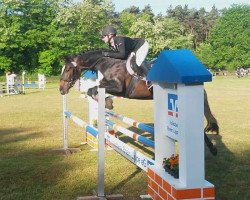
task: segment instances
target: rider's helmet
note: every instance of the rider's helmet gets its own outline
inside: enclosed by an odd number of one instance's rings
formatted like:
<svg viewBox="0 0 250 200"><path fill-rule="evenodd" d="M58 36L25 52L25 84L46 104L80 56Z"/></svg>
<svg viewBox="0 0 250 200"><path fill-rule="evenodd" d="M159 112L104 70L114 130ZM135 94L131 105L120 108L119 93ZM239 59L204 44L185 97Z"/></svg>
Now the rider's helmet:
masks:
<svg viewBox="0 0 250 200"><path fill-rule="evenodd" d="M117 34L117 30L113 27L111 26L107 26L105 27L104 27L101 33L102 36L105 36L110 34L115 35Z"/></svg>

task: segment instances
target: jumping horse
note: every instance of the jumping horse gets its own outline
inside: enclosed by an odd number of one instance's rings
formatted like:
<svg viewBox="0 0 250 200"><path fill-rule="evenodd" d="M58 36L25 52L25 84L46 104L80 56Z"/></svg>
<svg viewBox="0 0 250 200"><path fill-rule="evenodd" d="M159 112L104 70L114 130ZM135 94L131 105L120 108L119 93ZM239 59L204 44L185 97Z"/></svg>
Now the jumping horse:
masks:
<svg viewBox="0 0 250 200"><path fill-rule="evenodd" d="M149 88L145 81L135 76L131 75L128 71L126 67L126 61L102 56L102 49L98 49L96 50L89 50L83 53L77 55L73 55L65 57L65 64L62 70L60 81L60 92L62 95L67 94L69 90L75 83L86 70L90 70L94 72L99 72L104 77L100 80L99 87L105 88L107 93L117 96L119 96L131 99L153 99L153 88L149 89ZM204 89L204 114L207 121L207 124L204 130L204 138L207 145L210 151L213 155L217 155L217 150L206 134L208 131L215 132L217 135L219 132L219 127L217 121L211 112L210 107L208 103L206 91ZM98 97L97 86L89 89L87 94L96 100ZM109 97L106 101L106 107L113 108L112 101Z"/></svg>

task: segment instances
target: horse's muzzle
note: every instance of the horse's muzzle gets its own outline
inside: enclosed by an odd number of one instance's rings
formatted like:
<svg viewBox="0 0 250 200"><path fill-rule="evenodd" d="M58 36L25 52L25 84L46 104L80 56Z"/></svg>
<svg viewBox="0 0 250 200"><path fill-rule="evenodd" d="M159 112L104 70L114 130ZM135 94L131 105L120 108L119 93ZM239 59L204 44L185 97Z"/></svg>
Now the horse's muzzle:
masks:
<svg viewBox="0 0 250 200"><path fill-rule="evenodd" d="M62 95L64 95L68 93L70 86L69 82L67 82L63 80L61 80L59 86L59 90Z"/></svg>
<svg viewBox="0 0 250 200"><path fill-rule="evenodd" d="M59 90L62 96L63 95L64 95L68 93L68 89L67 89L61 85L60 84Z"/></svg>
<svg viewBox="0 0 250 200"><path fill-rule="evenodd" d="M60 91L61 95L65 95L67 93L65 91L61 90Z"/></svg>

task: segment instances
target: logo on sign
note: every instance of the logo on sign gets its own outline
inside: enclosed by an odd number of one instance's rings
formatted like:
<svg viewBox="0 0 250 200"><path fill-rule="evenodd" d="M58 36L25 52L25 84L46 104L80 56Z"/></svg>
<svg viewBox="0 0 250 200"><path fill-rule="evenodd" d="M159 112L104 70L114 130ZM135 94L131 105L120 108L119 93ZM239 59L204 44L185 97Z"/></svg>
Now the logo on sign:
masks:
<svg viewBox="0 0 250 200"><path fill-rule="evenodd" d="M178 100L178 96L176 94L172 94L168 93L168 115L171 116L178 118L178 104L177 106Z"/></svg>

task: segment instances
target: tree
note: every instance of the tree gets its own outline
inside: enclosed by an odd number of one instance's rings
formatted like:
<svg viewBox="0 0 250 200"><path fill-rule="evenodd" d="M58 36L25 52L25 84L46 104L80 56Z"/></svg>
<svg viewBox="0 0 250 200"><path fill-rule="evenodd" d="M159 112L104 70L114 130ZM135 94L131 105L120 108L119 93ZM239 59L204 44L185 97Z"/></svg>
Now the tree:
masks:
<svg viewBox="0 0 250 200"><path fill-rule="evenodd" d="M229 9L224 12L222 16L212 29L208 41L210 45L208 46L201 46L199 50L199 55L204 55L204 52L211 52L207 56L203 61L213 65L209 67L222 69L233 70L239 67L250 66L250 19L250 5L234 5Z"/></svg>
<svg viewBox="0 0 250 200"><path fill-rule="evenodd" d="M132 35L135 37L140 37L144 38L149 42L150 46L150 52L148 57L152 59L153 58L157 57L160 51L164 49L172 49L187 48L191 48L192 44L192 40L193 36L189 34L185 34L183 26L181 26L177 20L167 18L163 19L159 19L157 20L153 23L149 21L144 21L143 18L139 18L132 26L130 30Z"/></svg>
<svg viewBox="0 0 250 200"><path fill-rule="evenodd" d="M133 36L133 35L130 30L134 23L139 19L143 21L153 23L154 19L154 15L150 6L151 5L146 5L142 10L141 12L138 7L132 6L122 11L119 17L119 28L120 32L124 35Z"/></svg>
<svg viewBox="0 0 250 200"><path fill-rule="evenodd" d="M205 39L207 42L209 34L210 31L216 23L220 16L220 11L214 6L213 6L210 12L207 13L207 19L206 26L204 26Z"/></svg>
<svg viewBox="0 0 250 200"><path fill-rule="evenodd" d="M121 34L130 36L131 35L130 33L130 29L133 24L136 20L138 18L139 14L137 14L125 11L122 11L119 17L119 30Z"/></svg>
<svg viewBox="0 0 250 200"><path fill-rule="evenodd" d="M203 64L209 68L214 69L212 70L216 69L215 66L216 65L215 60L216 55L215 52L212 51L212 48L210 44L208 43L201 43L196 50L195 53L199 59L203 62Z"/></svg>
<svg viewBox="0 0 250 200"><path fill-rule="evenodd" d="M193 35L194 36L193 41L193 48L196 49L197 45L207 40L208 38L209 32L212 27L216 21L219 17L219 11L213 6L211 11L209 12L205 12L207 11L203 8L199 9L200 10L193 9L189 9L187 5L183 7L179 5L174 8L173 9L171 5L167 11L167 16L170 18L174 18L180 22L185 28L185 32L186 32Z"/></svg>
<svg viewBox="0 0 250 200"><path fill-rule="evenodd" d="M132 13L135 14L139 14L140 12L140 11L139 7L134 6L130 6L129 8L123 10L122 12Z"/></svg>
<svg viewBox="0 0 250 200"><path fill-rule="evenodd" d="M56 13L55 10L57 4L57 0L46 0L27 1L3 0L0 6L0 36L1 34L0 43L0 55L2 63L0 65L0 69L3 71L9 70L13 71L18 72L22 70L34 71L38 69L38 60L39 52L44 48L48 46L47 38L49 37L47 27L55 16Z"/></svg>
<svg viewBox="0 0 250 200"><path fill-rule="evenodd" d="M146 20L149 20L153 22L154 14L150 5L146 5L142 10L141 14L142 12L142 16L143 15L147 18L149 18Z"/></svg>
<svg viewBox="0 0 250 200"><path fill-rule="evenodd" d="M120 34L128 36L135 38L139 37L144 38L149 42L150 46L150 51L148 55L149 59L155 58L161 50L165 49L192 48L192 41L193 35L186 33L184 28L178 21L173 18L169 18L159 15L155 17L152 13L150 6L146 6L141 12L131 12L127 9L121 12L119 17L120 25L118 30Z"/></svg>
<svg viewBox="0 0 250 200"><path fill-rule="evenodd" d="M102 43L99 37L102 27L111 22L114 15L112 2L108 0L87 0L74 4L67 0L25 0L21 1L11 0L3 0L0 4L0 72L11 70L17 73L24 69L30 72L42 72L48 74L58 74L62 65L62 59L63 55L73 54L81 52L89 48L100 47Z"/></svg>
<svg viewBox="0 0 250 200"><path fill-rule="evenodd" d="M46 69L49 71L54 71L51 69L56 69L55 73L60 71L62 64L64 56L72 54L77 54L87 49L92 48L97 48L103 45L102 41L100 39L100 32L104 26L111 23L113 19L114 11L113 13L114 8L110 1L92 0L84 0L76 4L71 5L67 6L61 5L58 10L57 16L53 20L50 27L50 46L48 49L44 49L40 54L39 61L41 69Z"/></svg>

